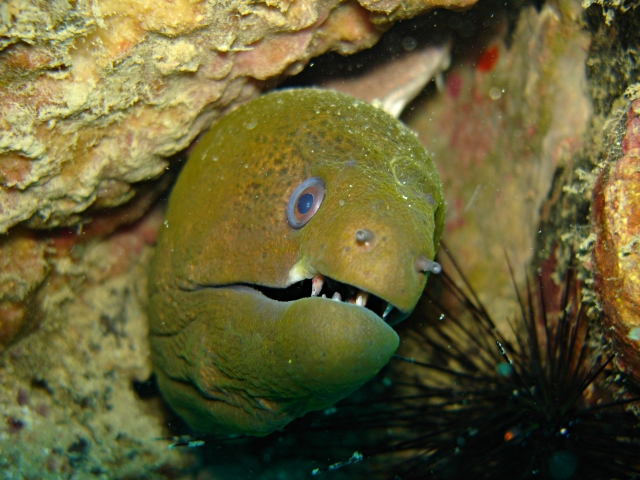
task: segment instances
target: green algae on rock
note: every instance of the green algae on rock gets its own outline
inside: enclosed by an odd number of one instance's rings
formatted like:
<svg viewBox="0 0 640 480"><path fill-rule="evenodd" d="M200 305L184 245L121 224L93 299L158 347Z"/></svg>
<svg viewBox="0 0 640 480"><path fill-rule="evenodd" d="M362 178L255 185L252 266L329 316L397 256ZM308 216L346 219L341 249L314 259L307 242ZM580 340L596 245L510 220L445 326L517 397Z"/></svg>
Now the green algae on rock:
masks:
<svg viewBox="0 0 640 480"><path fill-rule="evenodd" d="M377 373L396 350L399 339L390 325L406 317L414 308L431 272L439 270L433 260L443 228L444 207L441 183L432 160L412 132L384 112L351 97L329 91L302 89L270 93L241 107L222 119L198 143L174 187L149 277L151 350L160 389L171 406L196 430L218 434L245 433L264 436L309 411L325 408L350 394Z"/></svg>

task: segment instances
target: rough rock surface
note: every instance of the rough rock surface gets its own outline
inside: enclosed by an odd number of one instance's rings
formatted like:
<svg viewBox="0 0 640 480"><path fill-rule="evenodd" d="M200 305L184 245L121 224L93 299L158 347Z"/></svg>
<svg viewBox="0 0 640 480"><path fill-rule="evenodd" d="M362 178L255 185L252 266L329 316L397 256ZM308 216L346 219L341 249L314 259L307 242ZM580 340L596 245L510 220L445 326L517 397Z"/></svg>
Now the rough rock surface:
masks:
<svg viewBox="0 0 640 480"><path fill-rule="evenodd" d="M613 123L607 130L609 134L608 154L594 188L593 219L596 236L593 251L595 286L601 306L605 314L605 333L613 343L617 364L640 384L640 164L640 100L634 100L618 121Z"/></svg>
<svg viewBox="0 0 640 480"><path fill-rule="evenodd" d="M35 333L25 338L0 357L0 412L0 474L5 478L179 478L180 469L192 464L191 456L167 449L164 411L159 398L146 399L133 386L133 382L144 382L149 378L151 369L148 354L146 311L146 269L153 250L151 246L162 219L162 212L157 208L135 225L113 235L107 240L91 241L84 245L73 242L68 234L60 234L48 246L48 263L51 267L46 283L39 291L37 300L43 319ZM29 241L19 238L18 243Z"/></svg>
<svg viewBox="0 0 640 480"><path fill-rule="evenodd" d="M638 193L640 189L640 178L637 174L638 152L638 109L640 42L637 32L640 27L640 7L637 2L589 1L582 2L585 9L584 19L592 38L586 62L587 83L594 110L583 147L573 156L571 166L556 172L549 211L539 247L540 256L548 255L556 246L554 254L561 269L566 265L571 254L577 255L586 269L580 274L585 279L583 294L595 308L604 312L601 330L605 351L615 354L613 363L626 375L618 375L614 388L620 395L631 394L640 386L640 335L637 317L640 289L637 270L638 256L637 238L640 233L638 218Z"/></svg>
<svg viewBox="0 0 640 480"><path fill-rule="evenodd" d="M373 45L390 22L439 6L465 7L476 0L384 0L341 3L337 0L291 2L286 0L260 2L240 1L225 2L180 0L155 2L114 0L52 1L17 0L0 3L0 234L21 221L35 228L77 224L80 220L78 214L88 209L118 206L134 196L136 183L161 176L167 164L166 157L183 149L223 111L259 93L267 81L299 71L311 57L332 49L345 54Z"/></svg>
<svg viewBox="0 0 640 480"><path fill-rule="evenodd" d="M50 266L47 260L47 244L32 233L25 231L14 232L0 243L0 348L10 343L36 324L38 316L34 309L36 302L35 293L48 274Z"/></svg>

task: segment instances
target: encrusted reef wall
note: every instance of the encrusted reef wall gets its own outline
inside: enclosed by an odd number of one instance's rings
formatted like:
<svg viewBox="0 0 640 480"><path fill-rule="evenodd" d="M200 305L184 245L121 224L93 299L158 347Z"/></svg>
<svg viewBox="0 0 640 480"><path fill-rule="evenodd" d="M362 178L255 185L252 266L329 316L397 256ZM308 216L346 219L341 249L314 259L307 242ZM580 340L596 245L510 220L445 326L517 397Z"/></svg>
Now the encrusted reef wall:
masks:
<svg viewBox="0 0 640 480"><path fill-rule="evenodd" d="M556 261L562 266L572 253L582 260L585 271L585 295L592 300L596 309L604 311L601 334L605 340L605 350L615 353L614 362L623 374L619 386L620 393L636 395L640 381L640 280L638 273L639 261L640 209L639 142L640 123L638 117L640 110L640 70L638 61L640 57L640 8L635 1L583 1L585 30L589 31L592 39L586 63L589 93L594 109L583 146L574 156L571 167L558 172L552 189L557 200L546 220L546 232L539 245L541 254L556 246Z"/></svg>

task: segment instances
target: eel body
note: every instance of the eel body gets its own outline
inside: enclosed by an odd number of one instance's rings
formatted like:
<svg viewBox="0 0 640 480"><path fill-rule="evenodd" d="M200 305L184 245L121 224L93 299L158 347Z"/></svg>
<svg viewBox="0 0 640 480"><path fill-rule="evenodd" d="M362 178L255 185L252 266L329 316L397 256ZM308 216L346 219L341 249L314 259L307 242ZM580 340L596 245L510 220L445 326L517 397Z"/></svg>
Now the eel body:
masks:
<svg viewBox="0 0 640 480"><path fill-rule="evenodd" d="M391 326L413 311L430 272L438 270L433 260L443 227L444 206L441 183L432 160L412 132L386 113L349 96L325 90L295 89L266 94L226 115L197 142L172 192L149 277L150 348L160 389L171 407L198 431L219 434L268 434L307 412L322 409L349 395L372 377L389 361L400 341Z"/></svg>

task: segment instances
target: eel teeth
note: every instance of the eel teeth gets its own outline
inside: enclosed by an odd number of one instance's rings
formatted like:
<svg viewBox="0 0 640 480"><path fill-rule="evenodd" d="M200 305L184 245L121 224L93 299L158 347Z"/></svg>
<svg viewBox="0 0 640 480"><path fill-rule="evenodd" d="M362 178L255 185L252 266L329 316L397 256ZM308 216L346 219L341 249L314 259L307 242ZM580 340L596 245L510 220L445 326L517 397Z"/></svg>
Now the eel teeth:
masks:
<svg viewBox="0 0 640 480"><path fill-rule="evenodd" d="M311 296L314 297L319 295L322 289L324 282L324 276L320 274L317 274L312 277L312 287Z"/></svg>
<svg viewBox="0 0 640 480"><path fill-rule="evenodd" d="M332 300L339 301L343 300L339 292L335 292L332 297Z"/></svg>
<svg viewBox="0 0 640 480"><path fill-rule="evenodd" d="M357 294L355 304L358 306L365 307L366 304L368 299L369 294L367 292L359 291Z"/></svg>
<svg viewBox="0 0 640 480"><path fill-rule="evenodd" d="M382 318L385 319L389 314L392 311L393 307L390 303L388 303L383 314Z"/></svg>

